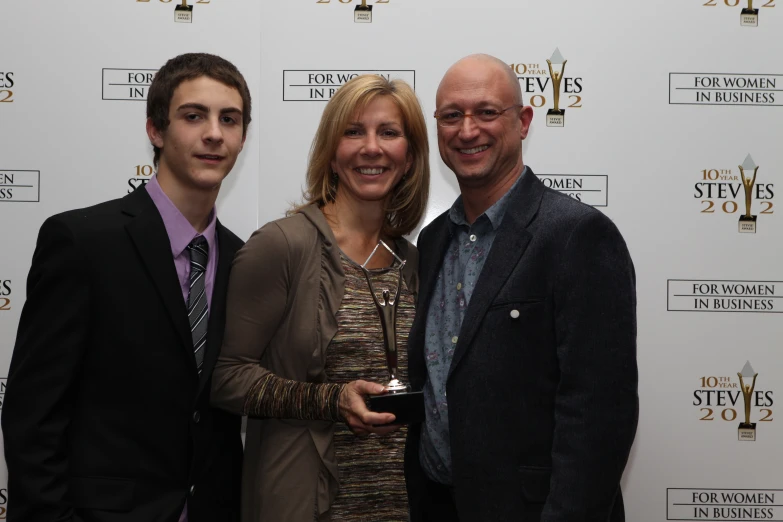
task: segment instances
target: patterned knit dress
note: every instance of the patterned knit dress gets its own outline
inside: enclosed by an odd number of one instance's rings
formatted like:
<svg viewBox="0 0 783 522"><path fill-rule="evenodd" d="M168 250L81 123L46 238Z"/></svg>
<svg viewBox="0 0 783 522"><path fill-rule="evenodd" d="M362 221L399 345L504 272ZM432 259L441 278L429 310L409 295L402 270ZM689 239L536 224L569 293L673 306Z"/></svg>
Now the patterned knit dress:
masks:
<svg viewBox="0 0 783 522"><path fill-rule="evenodd" d="M408 509L403 464L406 427L382 437L374 434L364 437L355 436L345 423L337 423L334 438L339 474L340 489L331 509L332 521L408 521ZM344 384L357 379L386 384L389 380L379 316L364 274L358 265L341 254L342 266L346 276L344 297L337 314L338 330L327 349L326 368L328 382ZM414 299L403 280L398 305L396 330L400 379L407 384L407 340L414 316ZM389 289L394 296L399 271L395 269L373 271L373 279L378 297L382 289Z"/></svg>

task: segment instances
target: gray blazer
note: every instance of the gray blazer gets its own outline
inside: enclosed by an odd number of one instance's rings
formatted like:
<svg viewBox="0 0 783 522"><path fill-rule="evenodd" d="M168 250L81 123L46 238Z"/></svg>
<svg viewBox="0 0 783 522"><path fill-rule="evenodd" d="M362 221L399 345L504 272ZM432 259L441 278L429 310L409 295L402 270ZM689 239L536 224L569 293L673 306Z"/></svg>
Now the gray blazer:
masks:
<svg viewBox="0 0 783 522"><path fill-rule="evenodd" d="M625 520L619 484L635 434L638 419L635 274L626 245L615 225L601 212L544 186L528 168L516 188L474 291L465 316L447 382L454 494L461 522L539 521L544 522L616 522ZM419 308L409 339L409 377L414 388L422 389L427 376L424 354L426 319L436 278L451 238L448 216L445 212L422 231L418 243L420 258ZM409 427L405 462L412 522L422 521L423 474L419 464L420 424Z"/></svg>

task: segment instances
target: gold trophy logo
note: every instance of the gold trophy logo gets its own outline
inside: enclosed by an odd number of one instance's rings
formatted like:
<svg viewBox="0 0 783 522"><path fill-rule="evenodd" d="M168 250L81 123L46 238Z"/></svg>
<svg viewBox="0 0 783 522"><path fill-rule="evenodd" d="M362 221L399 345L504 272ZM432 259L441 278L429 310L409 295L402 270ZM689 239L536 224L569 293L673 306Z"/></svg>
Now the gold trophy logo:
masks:
<svg viewBox="0 0 783 522"><path fill-rule="evenodd" d="M757 216L751 214L751 209L753 193L753 189L756 179L757 171L759 167L755 164L750 154L748 154L743 164L739 166L745 195L745 214L739 217L739 233L756 233ZM746 169L749 173L752 169L753 173L752 178L748 179L745 174Z"/></svg>
<svg viewBox="0 0 783 522"><path fill-rule="evenodd" d="M182 23L192 23L192 16L193 6L187 4L187 0L182 0L181 5L175 5L175 22Z"/></svg>
<svg viewBox="0 0 783 522"><path fill-rule="evenodd" d="M756 441L756 423L750 423L750 415L753 393L758 373L755 373L748 360L747 361L742 371L737 374L740 381L740 386L744 400L745 421L739 423L738 432L738 441ZM749 385L745 384L744 378L752 378L752 383Z"/></svg>
<svg viewBox="0 0 783 522"><path fill-rule="evenodd" d="M561 86L561 82L563 78L564 71L567 60L563 57L558 48L556 48L551 58L547 60L554 93L554 108L547 111L546 124L549 127L564 127L564 121L565 109L559 109Z"/></svg>
<svg viewBox="0 0 783 522"><path fill-rule="evenodd" d="M741 14L741 26L746 27L758 27L758 17L759 9L754 9L752 5L754 0L748 0L748 7L742 9Z"/></svg>
<svg viewBox="0 0 783 522"><path fill-rule="evenodd" d="M362 0L361 5L355 6L354 17L354 23L372 23L372 5L368 6L366 0Z"/></svg>

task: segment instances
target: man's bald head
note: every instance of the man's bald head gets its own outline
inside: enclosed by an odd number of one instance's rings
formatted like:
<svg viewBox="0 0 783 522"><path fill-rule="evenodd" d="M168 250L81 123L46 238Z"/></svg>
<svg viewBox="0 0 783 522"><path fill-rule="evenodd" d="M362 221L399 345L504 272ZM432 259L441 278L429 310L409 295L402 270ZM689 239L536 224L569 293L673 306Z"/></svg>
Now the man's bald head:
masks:
<svg viewBox="0 0 783 522"><path fill-rule="evenodd" d="M520 105L524 103L520 84L516 75L510 66L498 58L487 54L474 54L463 58L454 63L446 72L438 88L436 96L436 100L440 98L441 90L444 85L452 74L469 72L479 76L501 73L503 80L507 82L512 91L514 98L513 102Z"/></svg>
<svg viewBox="0 0 783 522"><path fill-rule="evenodd" d="M455 173L462 193L467 215L476 217L509 188L525 167L522 161L522 142L527 136L533 113L532 107L522 107L522 95L519 82L511 67L497 58L483 53L464 57L449 68L439 85L436 97L436 112L438 120L438 146L444 163Z"/></svg>

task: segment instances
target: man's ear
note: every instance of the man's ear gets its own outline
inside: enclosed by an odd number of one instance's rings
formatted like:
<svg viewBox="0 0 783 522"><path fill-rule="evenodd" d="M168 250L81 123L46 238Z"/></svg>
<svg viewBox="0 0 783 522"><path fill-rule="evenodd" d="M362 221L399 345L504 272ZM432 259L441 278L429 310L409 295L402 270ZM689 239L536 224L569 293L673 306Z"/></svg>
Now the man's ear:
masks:
<svg viewBox="0 0 783 522"><path fill-rule="evenodd" d="M533 116L533 109L529 105L522 107L520 112L519 117L521 124L520 130L521 132L521 139L523 140L527 137L530 126Z"/></svg>
<svg viewBox="0 0 783 522"><path fill-rule="evenodd" d="M150 141L152 145L159 148L163 148L163 141L162 132L154 126L151 118L147 118L146 123L146 130Z"/></svg>

